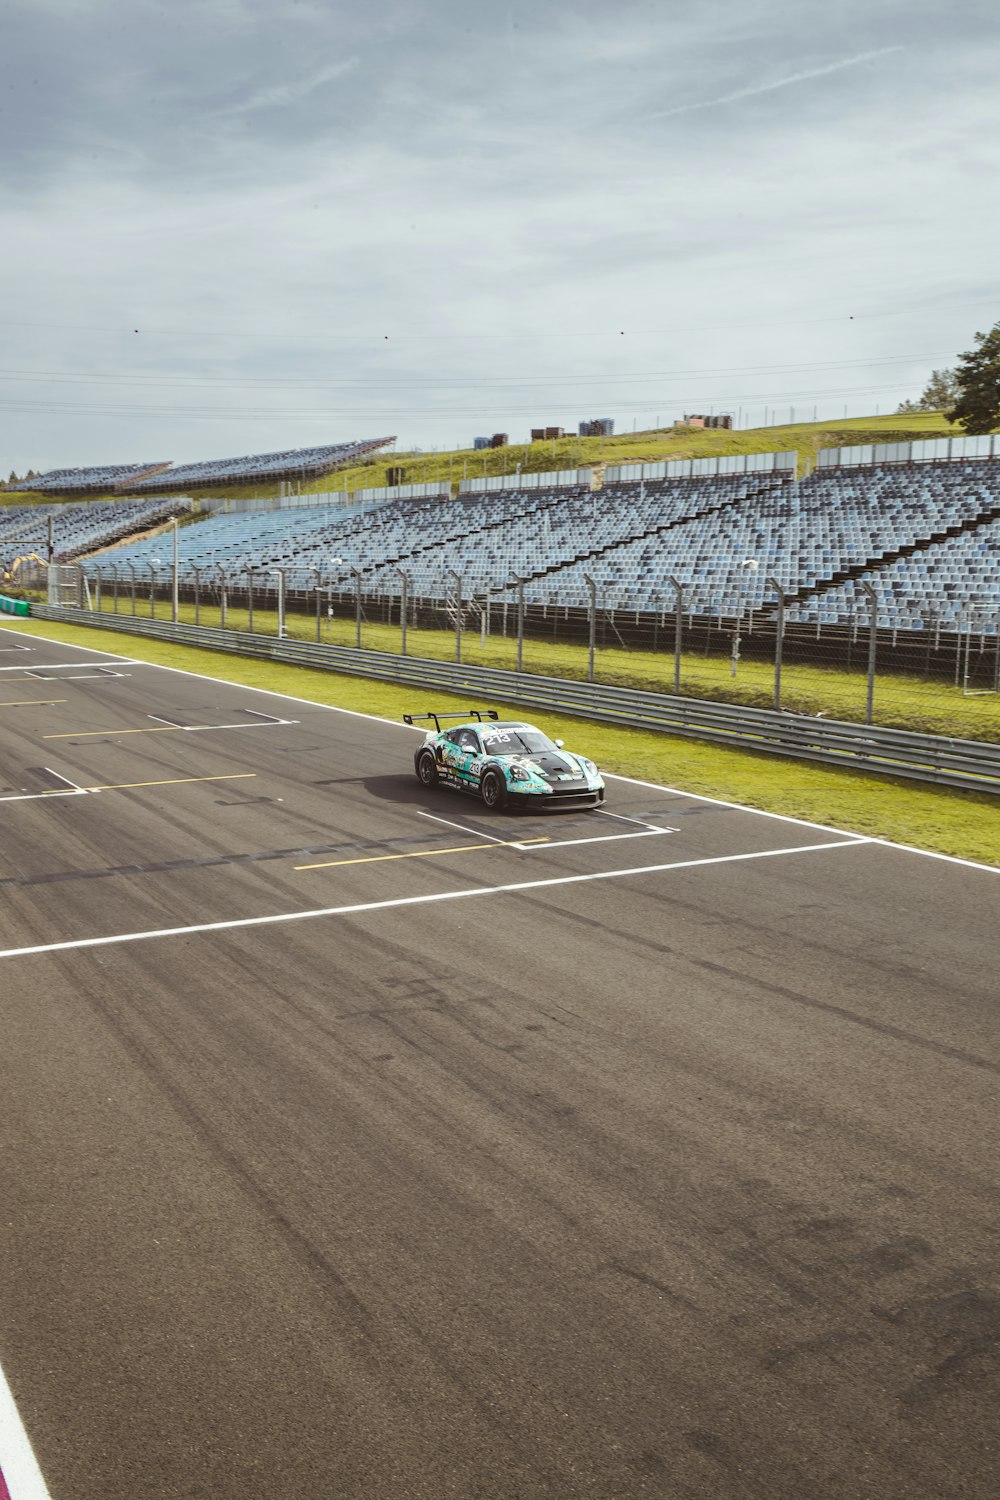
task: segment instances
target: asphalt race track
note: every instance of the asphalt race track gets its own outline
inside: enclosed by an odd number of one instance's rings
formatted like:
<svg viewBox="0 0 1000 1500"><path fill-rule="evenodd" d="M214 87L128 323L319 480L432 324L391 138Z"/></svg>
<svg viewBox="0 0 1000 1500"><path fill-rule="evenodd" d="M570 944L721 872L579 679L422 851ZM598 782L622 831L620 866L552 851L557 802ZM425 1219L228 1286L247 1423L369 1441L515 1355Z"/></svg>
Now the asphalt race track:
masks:
<svg viewBox="0 0 1000 1500"><path fill-rule="evenodd" d="M0 629L0 1361L53 1500L472 1500L569 1500L995 1497L1000 1449L998 874L667 790L613 779L605 812L491 817L473 799L421 789L412 772L414 730L40 639Z"/></svg>

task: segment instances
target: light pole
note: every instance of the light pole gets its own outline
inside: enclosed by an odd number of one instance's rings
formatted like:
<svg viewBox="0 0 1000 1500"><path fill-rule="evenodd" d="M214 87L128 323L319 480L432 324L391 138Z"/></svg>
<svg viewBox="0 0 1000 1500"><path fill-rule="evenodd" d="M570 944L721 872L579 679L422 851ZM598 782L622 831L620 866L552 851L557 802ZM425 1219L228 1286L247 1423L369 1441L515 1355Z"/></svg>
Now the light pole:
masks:
<svg viewBox="0 0 1000 1500"><path fill-rule="evenodd" d="M740 640L744 599L744 592L747 570L752 570L755 574L759 567L759 560L747 558L741 561L739 568L739 579L738 602L736 620L733 638L731 662L731 677L735 677L737 673L737 665L740 658Z"/></svg>
<svg viewBox="0 0 1000 1500"><path fill-rule="evenodd" d="M321 643L321 570L317 567L312 570L315 577L315 600L316 622L316 639L317 643Z"/></svg>
<svg viewBox="0 0 1000 1500"><path fill-rule="evenodd" d="M456 638L455 658L456 662L461 662L462 618L462 575L449 567L446 571L449 576L455 580L457 593L456 598L455 630Z"/></svg>
<svg viewBox="0 0 1000 1500"><path fill-rule="evenodd" d="M355 580L355 604L356 648L361 649L361 626L362 606L361 601L362 573L352 564L350 571Z"/></svg>
<svg viewBox="0 0 1000 1500"><path fill-rule="evenodd" d="M254 567L248 567L245 571L248 581L248 632L252 634L254 631L253 616L253 580L254 572L256 571Z"/></svg>
<svg viewBox="0 0 1000 1500"><path fill-rule="evenodd" d="M179 614L179 536L178 519L175 515L172 519L173 535L172 540L173 544L172 561L172 620L174 624L178 624Z"/></svg>
<svg viewBox="0 0 1000 1500"><path fill-rule="evenodd" d="M285 635L285 568L272 569L278 579L277 608L277 639L283 639Z"/></svg>
<svg viewBox="0 0 1000 1500"><path fill-rule="evenodd" d="M409 580L405 571L397 565L395 569L401 581L400 621L401 625L401 655L407 655L407 625L408 603L408 588Z"/></svg>
<svg viewBox="0 0 1000 1500"><path fill-rule="evenodd" d="M220 580L220 628L225 629L227 621L227 580L225 571L221 563L216 565Z"/></svg>

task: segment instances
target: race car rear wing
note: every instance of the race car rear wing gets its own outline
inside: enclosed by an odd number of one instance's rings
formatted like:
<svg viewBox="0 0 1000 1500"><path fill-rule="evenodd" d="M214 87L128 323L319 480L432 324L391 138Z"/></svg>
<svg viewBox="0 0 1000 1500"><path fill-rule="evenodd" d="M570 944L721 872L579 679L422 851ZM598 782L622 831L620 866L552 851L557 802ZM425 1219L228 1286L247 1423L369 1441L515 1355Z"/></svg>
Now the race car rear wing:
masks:
<svg viewBox="0 0 1000 1500"><path fill-rule="evenodd" d="M403 714L403 722L413 726L418 720L433 720L438 733L442 732L440 720L450 719L469 720L474 719L478 722L482 722L484 718L494 721L498 720L500 714L495 710L481 710L471 709L467 711L447 713L428 712L423 714Z"/></svg>

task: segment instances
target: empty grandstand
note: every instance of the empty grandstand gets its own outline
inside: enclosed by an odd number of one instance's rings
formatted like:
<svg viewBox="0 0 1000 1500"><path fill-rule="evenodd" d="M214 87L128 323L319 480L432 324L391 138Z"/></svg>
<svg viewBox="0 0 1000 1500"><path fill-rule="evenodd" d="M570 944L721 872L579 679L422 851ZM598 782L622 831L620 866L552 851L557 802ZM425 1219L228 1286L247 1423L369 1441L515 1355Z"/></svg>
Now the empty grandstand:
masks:
<svg viewBox="0 0 1000 1500"><path fill-rule="evenodd" d="M361 440L325 446L198 462L173 468L169 462L108 465L91 468L53 470L19 485L19 490L62 496L155 493L174 493L190 489L197 492L222 486L285 481L310 481L360 460L395 441L394 436L375 440Z"/></svg>
<svg viewBox="0 0 1000 1500"><path fill-rule="evenodd" d="M19 483L18 488L21 492L39 492L54 495L65 496L119 492L169 468L167 460L155 463L111 465L88 468L54 470L30 480Z"/></svg>
<svg viewBox="0 0 1000 1500"><path fill-rule="evenodd" d="M372 453L394 442L393 436L374 440L364 440L325 446L193 463L142 480L131 486L131 493L165 493L186 490L199 491L228 485L300 480L307 481L322 477L348 464L356 463Z"/></svg>
<svg viewBox="0 0 1000 1500"><path fill-rule="evenodd" d="M4 507L0 512L0 571L9 574L19 560L32 555L45 561L66 562L91 554L122 539L160 526L172 517L190 511L190 503L181 500L154 499ZM48 556L51 539L52 557Z"/></svg>
<svg viewBox="0 0 1000 1500"><path fill-rule="evenodd" d="M586 609L595 589L601 608L658 616L675 607L679 587L687 614L719 619L744 611L773 612L781 588L792 620L835 625L854 620L866 585L876 588L895 629L920 630L933 610L935 629L960 630L973 604L995 624L1000 610L1000 456L959 457L949 461L824 465L800 481L785 455L759 455L712 466L703 461L614 470L600 491L568 474L558 483L471 490L374 501L216 515L185 529L180 538L180 571L185 581L219 570L236 587L252 571L261 583L280 568L291 591L317 588L399 600L405 574L408 597L430 601L510 596L516 587L531 606ZM161 554L161 544L149 539L117 550L113 564L146 567Z"/></svg>

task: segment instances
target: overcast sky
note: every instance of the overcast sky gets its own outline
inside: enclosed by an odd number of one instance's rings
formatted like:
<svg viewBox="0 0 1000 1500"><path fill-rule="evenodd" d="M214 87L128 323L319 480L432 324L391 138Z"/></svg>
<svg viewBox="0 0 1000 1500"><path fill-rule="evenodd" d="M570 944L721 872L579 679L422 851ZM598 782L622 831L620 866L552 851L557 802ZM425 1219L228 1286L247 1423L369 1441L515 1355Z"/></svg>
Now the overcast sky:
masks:
<svg viewBox="0 0 1000 1500"><path fill-rule="evenodd" d="M402 447L451 447L500 429L519 441L531 426L613 415L619 432L714 407L754 420L891 410L999 318L998 10L993 0L782 0L733 0L709 6L666 0L363 0L4 0L0 23L0 470L226 456L395 433Z"/></svg>

